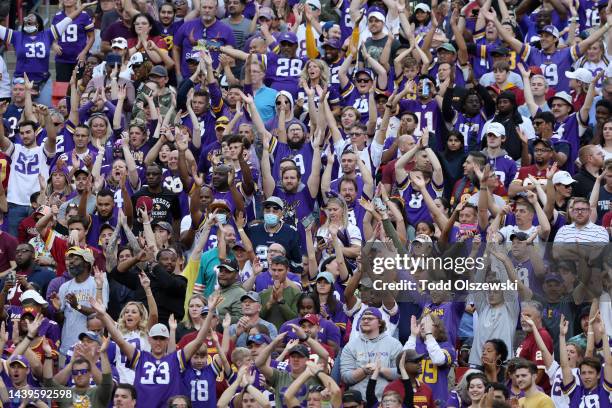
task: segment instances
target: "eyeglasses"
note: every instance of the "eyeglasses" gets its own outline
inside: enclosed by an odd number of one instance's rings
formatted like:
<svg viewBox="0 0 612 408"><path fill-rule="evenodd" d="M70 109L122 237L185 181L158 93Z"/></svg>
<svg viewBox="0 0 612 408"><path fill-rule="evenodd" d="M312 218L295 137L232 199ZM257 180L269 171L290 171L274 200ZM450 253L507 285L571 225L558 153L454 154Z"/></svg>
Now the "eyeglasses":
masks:
<svg viewBox="0 0 612 408"><path fill-rule="evenodd" d="M83 375L89 373L89 370L87 369L83 369L77 370L73 369L71 373L72 373L72 377L73 376Z"/></svg>
<svg viewBox="0 0 612 408"><path fill-rule="evenodd" d="M350 132L347 134L351 136L349 137L357 137L363 135L363 133L361 132Z"/></svg>
<svg viewBox="0 0 612 408"><path fill-rule="evenodd" d="M578 208L574 207L572 211L578 213L585 213L591 210L589 209L591 208Z"/></svg>
<svg viewBox="0 0 612 408"><path fill-rule="evenodd" d="M320 385L314 385L309 388L309 392L322 392L325 388L324 386Z"/></svg>
<svg viewBox="0 0 612 408"><path fill-rule="evenodd" d="M286 102L278 100L275 102L276 106L278 106L285 103Z"/></svg>
<svg viewBox="0 0 612 408"><path fill-rule="evenodd" d="M537 153L546 153L551 151L551 149L536 149L538 148L534 149L534 152Z"/></svg>

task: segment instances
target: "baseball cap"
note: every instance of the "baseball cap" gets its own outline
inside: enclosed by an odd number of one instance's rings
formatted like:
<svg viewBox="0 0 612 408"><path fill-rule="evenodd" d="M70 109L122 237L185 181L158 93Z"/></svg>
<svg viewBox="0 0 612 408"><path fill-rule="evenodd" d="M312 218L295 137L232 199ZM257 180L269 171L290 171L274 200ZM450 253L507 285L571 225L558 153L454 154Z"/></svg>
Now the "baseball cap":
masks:
<svg viewBox="0 0 612 408"><path fill-rule="evenodd" d="M13 363L17 363L21 365L22 367L26 368L30 368L30 364L28 360L25 356L21 355L18 355L9 360L9 366L13 364Z"/></svg>
<svg viewBox="0 0 612 408"><path fill-rule="evenodd" d="M370 77L372 79L374 79L374 74L371 69L365 68L358 68L354 73L354 77L358 77L356 76L360 73L364 73Z"/></svg>
<svg viewBox="0 0 612 408"><path fill-rule="evenodd" d="M150 213L152 209L153 205L153 201L151 197L147 196L142 196L137 199L136 204L136 209L144 207L147 212Z"/></svg>
<svg viewBox="0 0 612 408"><path fill-rule="evenodd" d="M304 315L299 321L300 324L305 321L309 322L310 323L315 326L318 325L319 325L319 319L317 315L315 314L307 313L309 314Z"/></svg>
<svg viewBox="0 0 612 408"><path fill-rule="evenodd" d="M168 329L165 325L161 323L156 323L149 331L149 336L152 337L161 337L170 338Z"/></svg>
<svg viewBox="0 0 612 408"><path fill-rule="evenodd" d="M246 293L240 298L240 300L241 302L247 299L250 299L254 301L255 302L260 302L260 294L254 291L250 291Z"/></svg>
<svg viewBox="0 0 612 408"><path fill-rule="evenodd" d="M418 362L423 359L424 355L425 354L417 353L415 349L414 351L413 349L407 349L409 350L405 350L405 361L408 362Z"/></svg>
<svg viewBox="0 0 612 408"><path fill-rule="evenodd" d="M71 247L67 250L66 255L76 255L82 257L84 261L92 265L94 264L94 256L92 252L89 248L83 248L76 246Z"/></svg>
<svg viewBox="0 0 612 408"><path fill-rule="evenodd" d="M262 17L266 18L268 20L272 20L274 16L273 11L270 7L260 7L259 14L260 19Z"/></svg>
<svg viewBox="0 0 612 408"><path fill-rule="evenodd" d="M321 279L325 279L328 283L333 285L335 281L335 279L332 273L331 272L323 271L325 272L320 272L316 277L315 281L319 281Z"/></svg>
<svg viewBox="0 0 612 408"><path fill-rule="evenodd" d="M438 47L437 50L437 51L441 50L445 50L453 53L457 53L457 51L456 49L451 43L447 42Z"/></svg>
<svg viewBox="0 0 612 408"><path fill-rule="evenodd" d="M362 313L362 317L367 314L372 315L380 320L382 320L382 315L381 311L377 308L373 307L369 307Z"/></svg>
<svg viewBox="0 0 612 408"><path fill-rule="evenodd" d="M123 37L117 37L113 39L111 43L111 48L114 48L125 49L128 47L128 43L126 39Z"/></svg>
<svg viewBox="0 0 612 408"><path fill-rule="evenodd" d="M351 389L348 389L343 393L342 400L343 403L354 403L361 404L363 401L362 395L359 391Z"/></svg>
<svg viewBox="0 0 612 408"><path fill-rule="evenodd" d="M20 301L22 304L27 301L32 301L37 304L40 305L44 306L48 305L48 303L36 290L30 289L22 293L20 297Z"/></svg>
<svg viewBox="0 0 612 408"><path fill-rule="evenodd" d="M342 47L342 45L339 39L333 38L329 39L328 39L323 42L323 47L328 46L335 49L341 49Z"/></svg>
<svg viewBox="0 0 612 408"><path fill-rule="evenodd" d="M219 265L219 269L223 268L226 269L231 272L238 272L239 268L238 264L236 260L228 259L223 259Z"/></svg>
<svg viewBox="0 0 612 408"><path fill-rule="evenodd" d="M581 82L587 83L591 83L592 82L594 78L591 72L585 68L578 68L574 71L570 72L566 72L566 77L571 79L575 79Z"/></svg>
<svg viewBox="0 0 612 408"><path fill-rule="evenodd" d="M552 180L553 184L557 184L570 185L577 182L575 179L573 179L569 172L565 171L557 171L553 176Z"/></svg>
<svg viewBox="0 0 612 408"><path fill-rule="evenodd" d="M522 232L515 232L510 235L510 241L513 241L515 237L516 238L520 241L526 241L529 237L526 233Z"/></svg>
<svg viewBox="0 0 612 408"><path fill-rule="evenodd" d="M548 140L540 138L536 138L533 142L533 146L536 147L534 146L538 144L542 144L544 145L550 149L554 148L553 147L552 143Z"/></svg>
<svg viewBox="0 0 612 408"><path fill-rule="evenodd" d="M134 66L138 66L144 63L144 57L142 53L138 52L136 52L131 56L129 61L128 63L128 67L131 68Z"/></svg>
<svg viewBox="0 0 612 408"><path fill-rule="evenodd" d="M284 42L288 42L294 44L298 44L298 40L296 34L292 32L284 32L279 35L278 40L279 43Z"/></svg>
<svg viewBox="0 0 612 408"><path fill-rule="evenodd" d="M81 341L86 337L98 343L99 344L101 344L101 339L99 334L95 332L91 331L86 331L79 334L78 339Z"/></svg>
<svg viewBox="0 0 612 408"><path fill-rule="evenodd" d="M90 174L87 168L79 168L73 173L73 177L75 177L75 179L78 175L83 174L89 175Z"/></svg>
<svg viewBox="0 0 612 408"><path fill-rule="evenodd" d="M271 338L267 335L262 333L257 333L259 334L249 336L247 339L246 344L248 345L252 343L254 343L260 345L266 343L264 344L269 344L272 342Z"/></svg>
<svg viewBox="0 0 612 408"><path fill-rule="evenodd" d="M302 356L307 358L310 356L310 352L308 348L302 344L298 344L289 350L289 355L296 354L296 353L302 355Z"/></svg>
<svg viewBox="0 0 612 408"><path fill-rule="evenodd" d="M431 238L427 235L423 234L418 234L417 236L416 234L414 241L427 244L429 243L430 244L433 242Z"/></svg>
<svg viewBox="0 0 612 408"><path fill-rule="evenodd" d="M166 231L170 234L173 234L173 228L171 224L166 221L154 221L152 226L154 227L156 226Z"/></svg>
<svg viewBox="0 0 612 408"><path fill-rule="evenodd" d="M487 134L491 133L498 137L501 137L506 135L505 130L505 128L501 123L497 122L491 122L487 127Z"/></svg>
<svg viewBox="0 0 612 408"><path fill-rule="evenodd" d="M264 209L267 206L275 206L282 210L284 209L284 205L282 200L278 197L274 196L272 196L268 198L263 202Z"/></svg>
<svg viewBox="0 0 612 408"><path fill-rule="evenodd" d="M168 76L168 72L166 68L165 67L160 65L155 65L151 70L149 74L149 76L167 77Z"/></svg>
<svg viewBox="0 0 612 408"><path fill-rule="evenodd" d="M553 25L547 25L545 26L539 30L538 29L538 34L545 33L551 34L552 35L556 38L558 39L560 35L559 32L559 30Z"/></svg>
<svg viewBox="0 0 612 408"><path fill-rule="evenodd" d="M384 10L378 7L371 7L368 11L368 18L373 17L380 21L384 22L386 20L386 16Z"/></svg>
<svg viewBox="0 0 612 408"><path fill-rule="evenodd" d="M309 5L318 9L319 10L321 10L321 5L320 0L306 0L305 4Z"/></svg>
<svg viewBox="0 0 612 408"><path fill-rule="evenodd" d="M505 56L509 55L510 51L508 48L504 47L497 47L490 52L491 55L500 55Z"/></svg>
<svg viewBox="0 0 612 408"><path fill-rule="evenodd" d="M415 6L414 10L415 14L417 10L420 10L424 12L430 13L431 11L431 9L427 4L423 3L419 3Z"/></svg>
<svg viewBox="0 0 612 408"><path fill-rule="evenodd" d="M554 99L560 99L572 107L572 111L573 109L572 99L571 97L567 92L563 91L559 92L556 92L550 99L549 97L548 103L551 104Z"/></svg>
<svg viewBox="0 0 612 408"><path fill-rule="evenodd" d="M544 278L544 282L552 281L556 281L560 283L564 282L563 281L562 277L559 274L555 273L547 273Z"/></svg>

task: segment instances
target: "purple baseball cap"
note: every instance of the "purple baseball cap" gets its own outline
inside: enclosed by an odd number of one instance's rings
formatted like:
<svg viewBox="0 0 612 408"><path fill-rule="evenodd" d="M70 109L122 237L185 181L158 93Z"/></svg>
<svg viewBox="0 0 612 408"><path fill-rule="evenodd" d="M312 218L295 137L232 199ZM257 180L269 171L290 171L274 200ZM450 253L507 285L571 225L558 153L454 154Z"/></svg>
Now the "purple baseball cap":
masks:
<svg viewBox="0 0 612 408"><path fill-rule="evenodd" d="M328 39L323 42L323 47L328 46L335 49L341 49L342 47L341 41L339 39L331 38L333 39Z"/></svg>
<svg viewBox="0 0 612 408"><path fill-rule="evenodd" d="M380 320L382 320L382 315L381 311L377 308L373 307L369 307L362 313L362 317L367 314L368 314L372 315Z"/></svg>
<svg viewBox="0 0 612 408"><path fill-rule="evenodd" d="M284 32L279 35L278 40L279 43L284 42L289 42L293 44L298 44L298 40L296 34L292 32Z"/></svg>

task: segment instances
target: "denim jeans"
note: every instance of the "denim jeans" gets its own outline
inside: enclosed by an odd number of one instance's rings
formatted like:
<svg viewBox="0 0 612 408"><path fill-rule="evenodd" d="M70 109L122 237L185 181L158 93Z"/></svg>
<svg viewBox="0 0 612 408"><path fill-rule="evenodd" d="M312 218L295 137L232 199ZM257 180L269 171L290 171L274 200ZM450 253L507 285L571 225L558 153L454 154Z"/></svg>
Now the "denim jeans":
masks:
<svg viewBox="0 0 612 408"><path fill-rule="evenodd" d="M26 206L10 203L8 205L9 210L7 219L8 223L8 233L15 237L17 237L19 223L25 218L30 215L32 208L28 205Z"/></svg>

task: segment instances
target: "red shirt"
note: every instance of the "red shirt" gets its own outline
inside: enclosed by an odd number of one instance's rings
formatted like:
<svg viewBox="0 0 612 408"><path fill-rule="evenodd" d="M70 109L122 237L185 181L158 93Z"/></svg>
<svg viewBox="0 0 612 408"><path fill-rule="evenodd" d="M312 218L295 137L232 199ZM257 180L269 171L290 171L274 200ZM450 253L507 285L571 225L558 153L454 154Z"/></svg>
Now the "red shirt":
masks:
<svg viewBox="0 0 612 408"><path fill-rule="evenodd" d="M10 158L5 153L1 152L0 153L0 181L2 184L6 193L8 186L8 181L10 173Z"/></svg>
<svg viewBox="0 0 612 408"><path fill-rule="evenodd" d="M34 218L34 213L21 221L18 227L18 236L17 236L19 243L28 243L30 239L34 238L38 235L38 231L36 229L36 221Z"/></svg>
<svg viewBox="0 0 612 408"><path fill-rule="evenodd" d="M397 159L394 159L381 167L382 177L382 183L387 184L392 186L396 183L395 172L395 164L397 161ZM410 161L405 167L405 171L411 171L415 165L415 161Z"/></svg>
<svg viewBox="0 0 612 408"><path fill-rule="evenodd" d="M5 271L10 268L10 261L15 261L15 252L18 242L16 238L6 232L0 231L0 271Z"/></svg>
<svg viewBox="0 0 612 408"><path fill-rule="evenodd" d="M517 356L531 361L535 363L539 369L546 370L546 366L543 360L542 353L538 347L533 333L529 333L527 336L519 346L516 352ZM541 328L538 330L548 350L552 355L553 351L553 340L548 332L545 328ZM545 372L537 383L544 391L546 394L550 394L551 385L548 377Z"/></svg>
<svg viewBox="0 0 612 408"><path fill-rule="evenodd" d="M527 166L521 167L515 179L516 180L520 181L522 186L524 180L528 178L528 175L532 175L537 179L546 181L546 175L547 167L541 170L534 164Z"/></svg>
<svg viewBox="0 0 612 408"><path fill-rule="evenodd" d="M414 392L414 396L413 400L414 404L414 408L435 408L434 397L431 388L425 384L420 382L417 379L417 387L413 387ZM403 401L405 397L404 386L400 378L389 383L384 389L383 394L389 391L394 391L399 393ZM411 406L406 408L412 408Z"/></svg>

